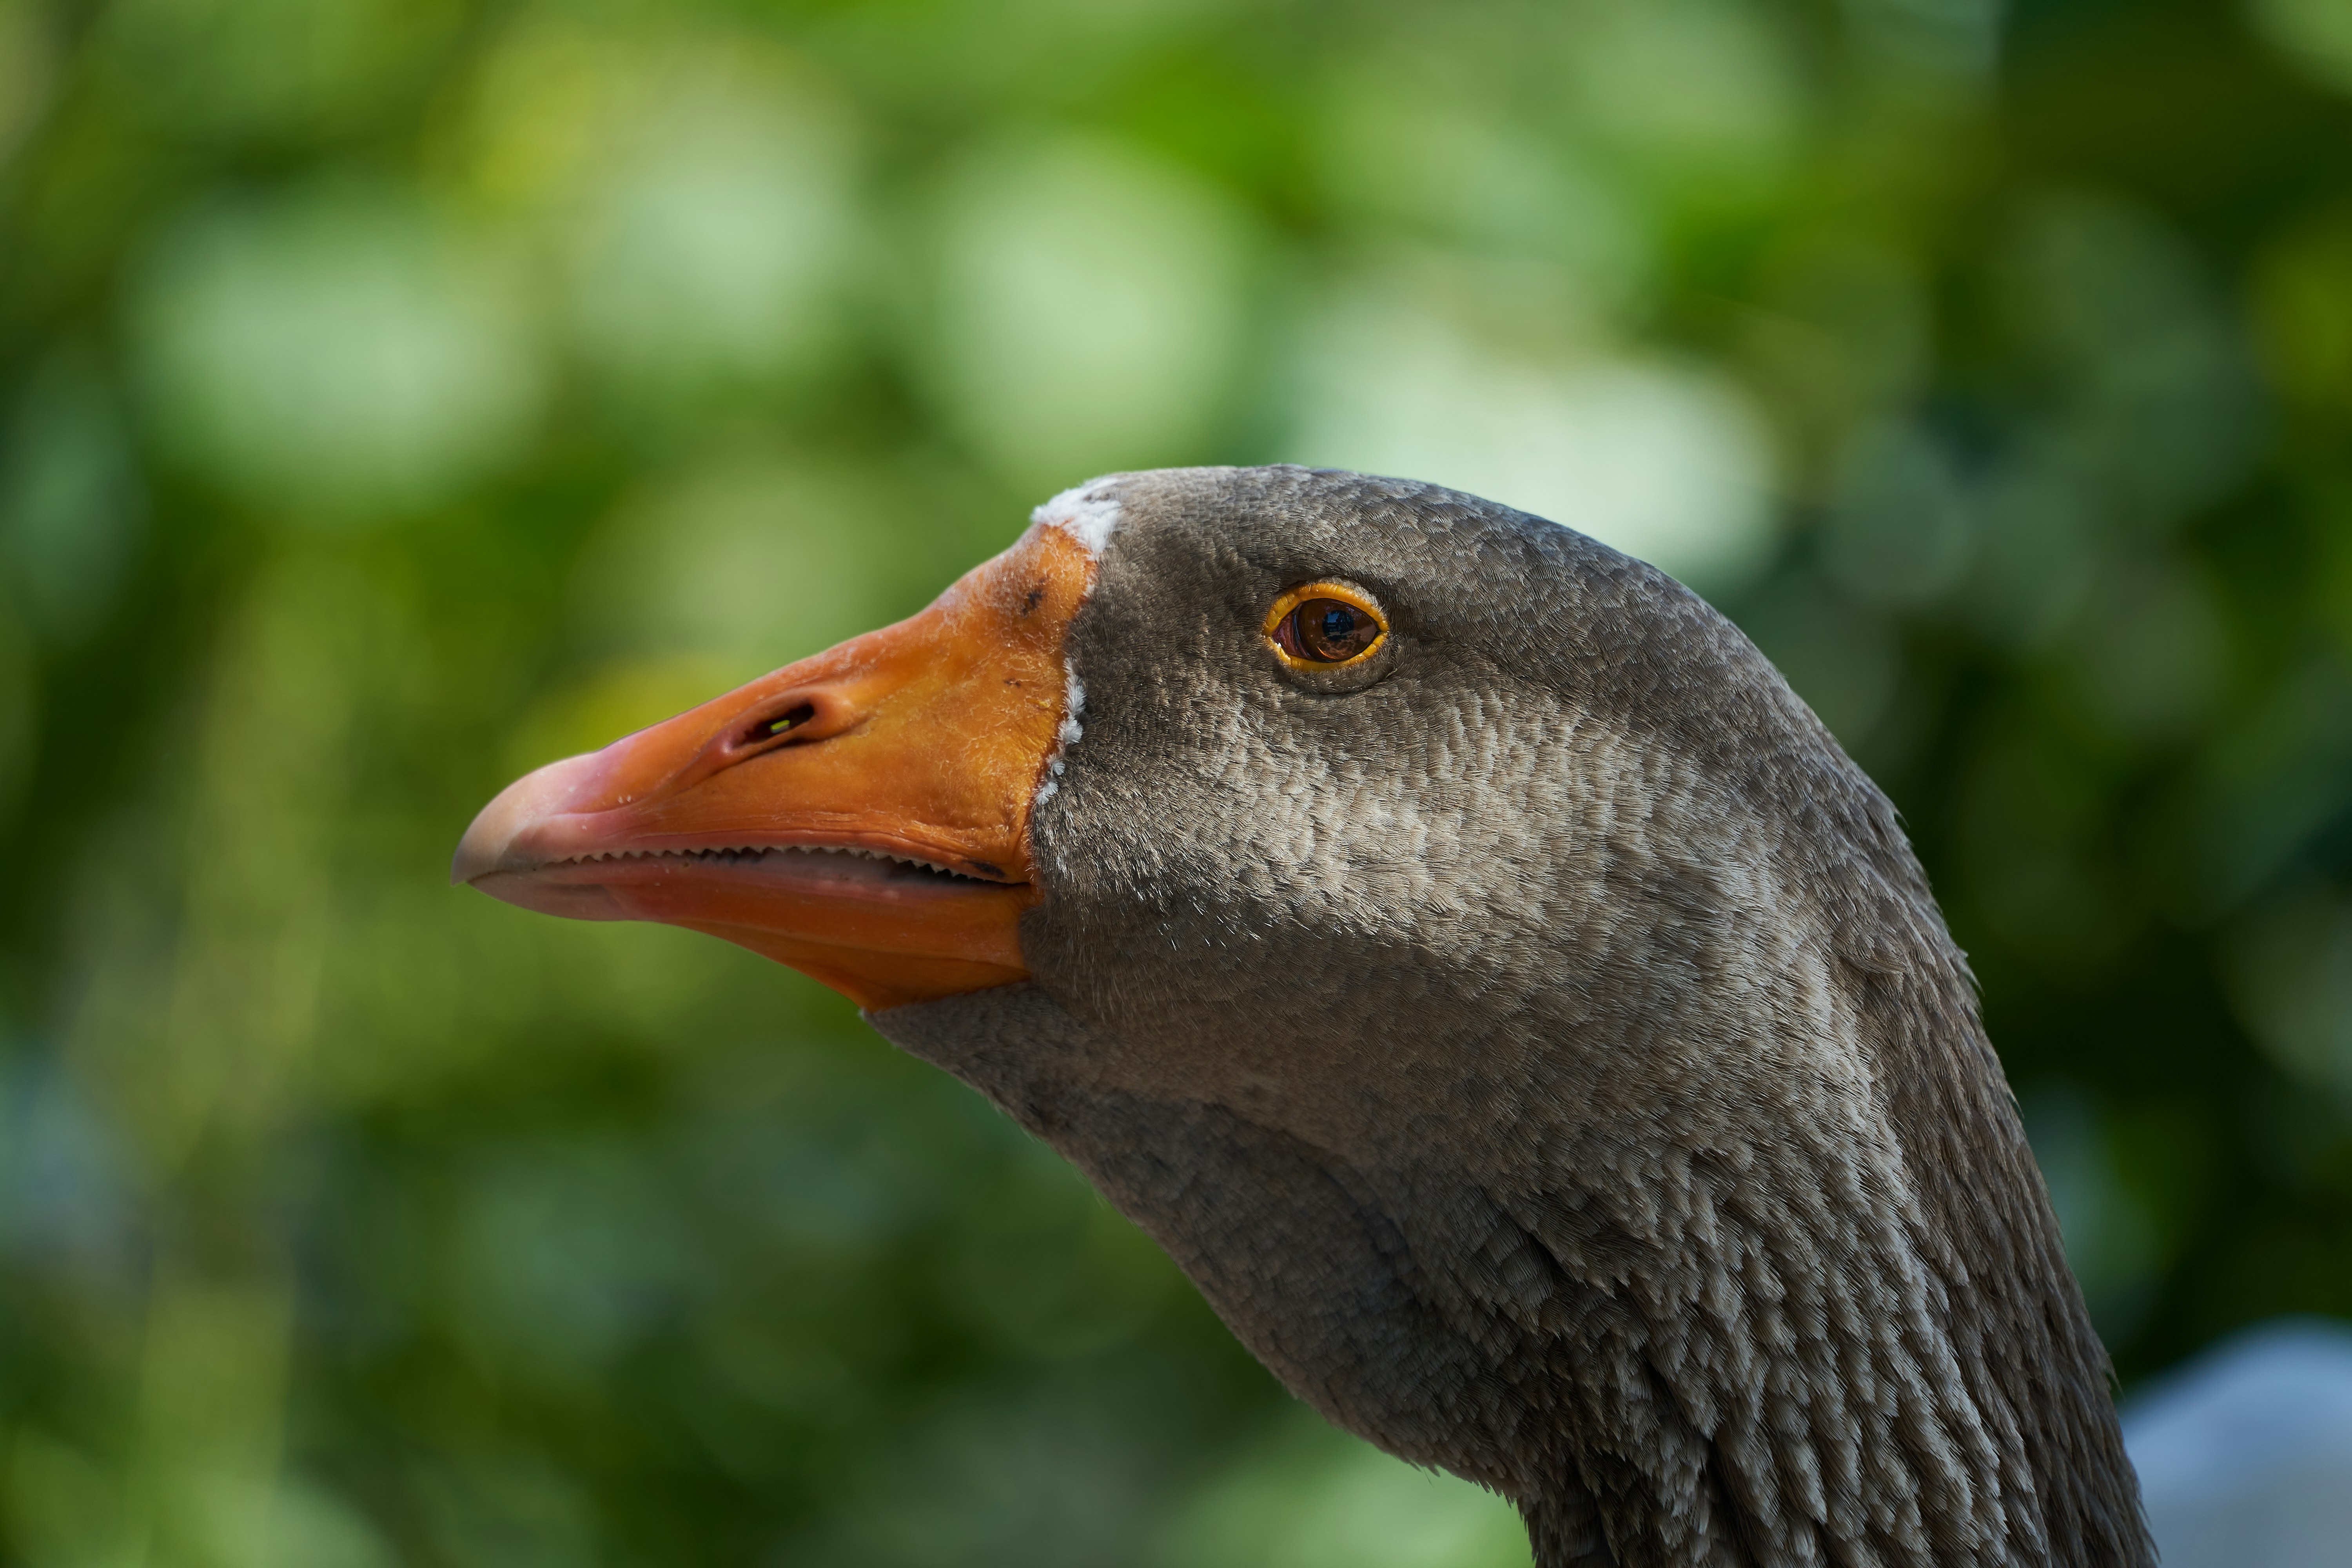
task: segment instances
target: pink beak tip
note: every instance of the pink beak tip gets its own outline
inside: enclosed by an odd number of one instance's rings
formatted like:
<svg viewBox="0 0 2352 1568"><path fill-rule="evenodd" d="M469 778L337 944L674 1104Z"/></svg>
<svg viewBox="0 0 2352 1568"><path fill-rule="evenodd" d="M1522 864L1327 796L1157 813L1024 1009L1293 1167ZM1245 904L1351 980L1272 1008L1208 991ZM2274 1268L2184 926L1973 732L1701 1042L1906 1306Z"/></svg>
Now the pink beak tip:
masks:
<svg viewBox="0 0 2352 1568"><path fill-rule="evenodd" d="M514 857L513 847L527 833L556 815L598 805L604 773L602 753L589 753L550 763L509 784L477 815L459 842L450 866L452 885L468 885L494 873L525 868L532 862Z"/></svg>

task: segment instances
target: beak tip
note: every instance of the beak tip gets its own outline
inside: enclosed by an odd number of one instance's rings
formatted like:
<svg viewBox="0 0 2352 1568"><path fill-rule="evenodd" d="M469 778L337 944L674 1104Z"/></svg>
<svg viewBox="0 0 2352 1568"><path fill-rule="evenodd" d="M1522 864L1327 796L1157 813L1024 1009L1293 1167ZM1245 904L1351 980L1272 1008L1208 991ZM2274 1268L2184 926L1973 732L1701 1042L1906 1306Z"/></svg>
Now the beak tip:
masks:
<svg viewBox="0 0 2352 1568"><path fill-rule="evenodd" d="M478 884L482 879L496 872L528 868L511 862L513 847L522 836L549 818L595 796L600 780L598 754L588 754L549 764L512 783L480 810L465 832L452 858L449 879L453 886Z"/></svg>
<svg viewBox="0 0 2352 1568"><path fill-rule="evenodd" d="M517 820L517 814L509 808L510 789L484 807L468 826L453 854L449 873L452 886L472 885L485 876L501 868L513 840L529 823L528 819Z"/></svg>

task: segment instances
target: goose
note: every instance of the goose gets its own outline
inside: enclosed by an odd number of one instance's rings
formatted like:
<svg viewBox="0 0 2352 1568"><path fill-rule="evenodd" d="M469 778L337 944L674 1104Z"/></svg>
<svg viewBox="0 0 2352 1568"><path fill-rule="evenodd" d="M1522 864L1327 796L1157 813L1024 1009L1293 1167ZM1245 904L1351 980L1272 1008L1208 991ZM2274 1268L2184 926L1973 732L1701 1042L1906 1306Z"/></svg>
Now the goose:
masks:
<svg viewBox="0 0 2352 1568"><path fill-rule="evenodd" d="M663 921L737 942L845 993L889 1041L962 1079L1073 1163L1177 1261L1242 1342L1303 1402L1393 1456L1468 1478L1517 1506L1538 1568L2152 1563L2110 1381L1972 987L1892 806L1744 635L1671 576L1562 526L1433 485L1285 466L1117 473L1049 500L1011 549L957 581L929 607L504 790L464 834L452 879L522 907L576 919Z"/></svg>

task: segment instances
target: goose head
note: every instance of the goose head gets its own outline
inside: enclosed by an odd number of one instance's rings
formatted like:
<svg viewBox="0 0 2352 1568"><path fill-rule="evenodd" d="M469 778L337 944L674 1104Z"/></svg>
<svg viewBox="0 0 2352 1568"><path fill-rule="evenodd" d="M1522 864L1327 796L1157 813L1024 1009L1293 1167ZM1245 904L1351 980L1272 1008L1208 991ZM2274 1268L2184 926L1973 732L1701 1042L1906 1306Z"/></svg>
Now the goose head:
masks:
<svg viewBox="0 0 2352 1568"><path fill-rule="evenodd" d="M918 615L508 788L466 834L454 878L548 913L682 923L746 944L845 991L893 1042L962 1078L1071 1161L1172 1255L1240 1339L1304 1401L1394 1455L1480 1481L1520 1507L1540 1564L2127 1564L2152 1562L2094 1335L1958 953L1888 804L1737 628L1664 574L1567 529L1435 486L1276 467L1118 474L1049 501L1020 541Z"/></svg>

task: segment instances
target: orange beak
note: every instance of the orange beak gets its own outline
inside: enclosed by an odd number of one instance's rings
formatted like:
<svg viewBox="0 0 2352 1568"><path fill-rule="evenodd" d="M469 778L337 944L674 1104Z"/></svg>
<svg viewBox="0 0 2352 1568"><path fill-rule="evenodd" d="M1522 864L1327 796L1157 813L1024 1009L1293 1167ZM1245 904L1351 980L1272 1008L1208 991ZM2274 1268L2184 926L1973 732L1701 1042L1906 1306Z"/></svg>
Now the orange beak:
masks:
<svg viewBox="0 0 2352 1568"><path fill-rule="evenodd" d="M526 908L581 919L655 921L715 933L800 970L873 1009L1005 984L1026 977L1016 930L1032 901L1029 809L1056 748L1067 699L1062 642L1091 581L1092 556L1060 528L1034 527L1010 551L970 573L917 616L840 645L593 753L553 763L510 784L477 816L456 854L451 878Z"/></svg>

